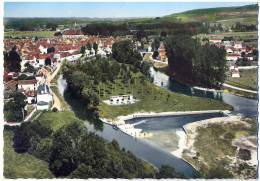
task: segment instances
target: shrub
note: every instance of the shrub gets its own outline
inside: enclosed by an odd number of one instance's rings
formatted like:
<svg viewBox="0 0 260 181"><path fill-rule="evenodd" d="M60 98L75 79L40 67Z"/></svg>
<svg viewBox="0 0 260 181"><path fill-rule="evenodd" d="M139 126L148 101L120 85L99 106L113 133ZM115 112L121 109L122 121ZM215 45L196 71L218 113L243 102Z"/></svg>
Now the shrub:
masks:
<svg viewBox="0 0 260 181"><path fill-rule="evenodd" d="M251 152L250 151L246 149L242 149L240 148L238 153L238 157L243 160L250 160L251 158Z"/></svg>
<svg viewBox="0 0 260 181"><path fill-rule="evenodd" d="M55 106L52 110L52 112L58 112L58 110Z"/></svg>

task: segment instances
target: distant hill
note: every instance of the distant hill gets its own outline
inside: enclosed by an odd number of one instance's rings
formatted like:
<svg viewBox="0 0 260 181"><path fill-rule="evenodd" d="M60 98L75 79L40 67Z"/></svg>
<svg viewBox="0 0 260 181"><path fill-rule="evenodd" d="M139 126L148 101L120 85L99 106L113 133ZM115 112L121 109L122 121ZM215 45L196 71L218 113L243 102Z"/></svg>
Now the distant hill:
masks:
<svg viewBox="0 0 260 181"><path fill-rule="evenodd" d="M249 5L237 7L223 7L217 8L199 9L187 11L181 13L177 13L165 16L160 19L166 19L170 20L170 19L179 21L184 22L201 22L208 21L210 22L215 21L219 21L233 19L245 19L249 21L249 22L256 23L257 21L258 9L258 5L256 4L252 4L254 5Z"/></svg>

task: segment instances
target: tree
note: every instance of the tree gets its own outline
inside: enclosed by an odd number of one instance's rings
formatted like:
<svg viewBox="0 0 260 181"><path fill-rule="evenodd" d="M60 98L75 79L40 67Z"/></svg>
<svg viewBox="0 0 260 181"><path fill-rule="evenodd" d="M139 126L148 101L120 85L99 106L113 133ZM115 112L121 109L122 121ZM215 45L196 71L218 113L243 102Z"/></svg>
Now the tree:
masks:
<svg viewBox="0 0 260 181"><path fill-rule="evenodd" d="M154 51L152 57L154 58L152 59L156 59L159 55L159 52L158 51Z"/></svg>
<svg viewBox="0 0 260 181"><path fill-rule="evenodd" d="M95 41L93 44L93 48L95 51L95 55L97 55L98 45Z"/></svg>
<svg viewBox="0 0 260 181"><path fill-rule="evenodd" d="M5 119L10 122L20 122L24 119L25 115L26 111L25 113L24 106L25 108L26 104L25 100L27 99L25 95L23 93L19 92L15 92L10 95L11 99L12 98L9 102L5 103L4 107L5 115Z"/></svg>
<svg viewBox="0 0 260 181"><path fill-rule="evenodd" d="M112 47L112 57L119 62L122 63L130 64L135 66L139 68L140 68L142 57L140 53L136 50L135 50L133 45L131 41L127 40L123 41L122 41L114 43Z"/></svg>
<svg viewBox="0 0 260 181"><path fill-rule="evenodd" d="M34 67L29 63L26 63L25 66L26 67L23 72L25 72L34 73L36 71Z"/></svg>
<svg viewBox="0 0 260 181"><path fill-rule="evenodd" d="M85 86L82 92L82 98L84 101L84 102L88 107L89 108L97 107L99 104L99 98L97 94L90 89L86 87Z"/></svg>
<svg viewBox="0 0 260 181"><path fill-rule="evenodd" d="M92 51L91 53L92 47L92 45L88 42L86 46L87 48L90 52L91 55Z"/></svg>
<svg viewBox="0 0 260 181"><path fill-rule="evenodd" d="M114 77L117 77L119 75L120 69L121 68L119 64L120 63L114 62L112 63L110 68L112 73Z"/></svg>
<svg viewBox="0 0 260 181"><path fill-rule="evenodd" d="M45 61L45 66L48 66L49 65L50 67L52 62L50 58L46 58Z"/></svg>
<svg viewBox="0 0 260 181"><path fill-rule="evenodd" d="M54 36L62 36L62 33L60 32L56 32L55 31Z"/></svg>
<svg viewBox="0 0 260 181"><path fill-rule="evenodd" d="M55 52L55 48L53 47L49 47L51 48L47 48L47 53L54 53Z"/></svg>
<svg viewBox="0 0 260 181"><path fill-rule="evenodd" d="M160 46L160 40L157 38L155 38L152 44L153 50L156 51L157 51Z"/></svg>
<svg viewBox="0 0 260 181"><path fill-rule="evenodd" d="M167 34L165 31L162 31L160 34L161 37L166 38Z"/></svg>
<svg viewBox="0 0 260 181"><path fill-rule="evenodd" d="M166 44L166 49L168 60L169 70L170 74L176 78L188 83L211 88L220 88L220 85L224 82L225 78L225 73L227 70L225 56L225 50L216 46L207 44L201 46L197 39L192 39L190 36L184 35L180 36L177 36L167 39Z"/></svg>
<svg viewBox="0 0 260 181"><path fill-rule="evenodd" d="M22 60L21 59L18 53L17 52L17 48L15 45L9 53L6 62L7 60L7 63L9 71L14 72L20 72L21 70L21 66L20 64Z"/></svg>
<svg viewBox="0 0 260 181"><path fill-rule="evenodd" d="M60 129L53 135L53 143L52 152L50 156L50 161L49 166L51 171L58 177L63 176L67 176L77 168L80 162L79 156L79 152L77 148L79 147L81 136L86 130L83 125L78 122L73 122L67 126Z"/></svg>
<svg viewBox="0 0 260 181"><path fill-rule="evenodd" d="M83 45L81 47L80 53L81 51L82 56L86 55L85 54L86 47Z"/></svg>
<svg viewBox="0 0 260 181"><path fill-rule="evenodd" d="M21 74L20 76L19 74L18 80L27 80L28 76L25 74Z"/></svg>
<svg viewBox="0 0 260 181"><path fill-rule="evenodd" d="M185 177L181 174L175 171L175 169L167 165L162 165L159 171L156 176L159 179L174 178L183 178Z"/></svg>
<svg viewBox="0 0 260 181"><path fill-rule="evenodd" d="M141 71L145 76L149 78L150 76L150 68L151 66L149 65L151 64L145 61L144 60L141 64Z"/></svg>

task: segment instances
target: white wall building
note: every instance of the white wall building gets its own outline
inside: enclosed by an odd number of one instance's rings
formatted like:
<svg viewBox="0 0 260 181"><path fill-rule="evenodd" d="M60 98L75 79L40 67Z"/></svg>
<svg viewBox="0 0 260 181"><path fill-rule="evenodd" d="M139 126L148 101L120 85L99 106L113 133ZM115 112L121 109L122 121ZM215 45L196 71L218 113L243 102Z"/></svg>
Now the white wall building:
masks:
<svg viewBox="0 0 260 181"><path fill-rule="evenodd" d="M51 90L47 84L42 84L38 86L37 93L37 110L46 110L50 109L53 103L53 98Z"/></svg>
<svg viewBox="0 0 260 181"><path fill-rule="evenodd" d="M37 80L35 79L31 80L19 80L18 83L18 90L27 91L32 91L37 89Z"/></svg>

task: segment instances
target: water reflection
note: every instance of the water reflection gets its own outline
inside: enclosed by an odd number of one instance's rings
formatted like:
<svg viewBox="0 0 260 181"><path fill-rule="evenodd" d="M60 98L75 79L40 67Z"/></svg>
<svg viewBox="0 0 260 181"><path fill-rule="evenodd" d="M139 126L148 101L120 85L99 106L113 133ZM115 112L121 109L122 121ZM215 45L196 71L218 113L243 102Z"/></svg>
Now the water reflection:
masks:
<svg viewBox="0 0 260 181"><path fill-rule="evenodd" d="M212 92L207 92L200 90L196 89L192 89L192 88L186 85L182 84L171 78L165 74L159 71L153 70L155 69L151 67L150 71L151 75L154 79L154 83L157 85L167 89L171 91L187 95L194 96L209 98L221 100L226 103L233 106L234 110L232 113L235 114L239 114L248 117L257 118L258 114L257 110L258 106L257 101L258 103L258 100L246 98L227 93L215 94ZM163 82L163 87L161 83L161 82Z"/></svg>
<svg viewBox="0 0 260 181"><path fill-rule="evenodd" d="M158 167L167 164L175 168L179 172L183 173L187 178L193 178L197 177L197 173L195 169L186 162L161 149L161 148L144 140L134 138L120 131L114 130L111 125L105 124L102 122L97 121L89 120L89 116L84 107L80 105L80 100L74 99L76 98L71 97L70 93L66 89L67 84L65 80L61 77L57 80L64 82L57 85L63 86L63 88L59 87L60 92L64 97L67 102L71 107L71 110L74 111L75 115L79 118L83 120L88 120L84 122L89 131L92 131L109 141L115 140L119 143L120 147L130 151L136 156L144 160L148 161Z"/></svg>

